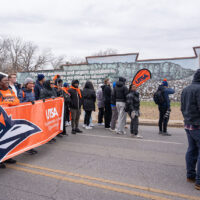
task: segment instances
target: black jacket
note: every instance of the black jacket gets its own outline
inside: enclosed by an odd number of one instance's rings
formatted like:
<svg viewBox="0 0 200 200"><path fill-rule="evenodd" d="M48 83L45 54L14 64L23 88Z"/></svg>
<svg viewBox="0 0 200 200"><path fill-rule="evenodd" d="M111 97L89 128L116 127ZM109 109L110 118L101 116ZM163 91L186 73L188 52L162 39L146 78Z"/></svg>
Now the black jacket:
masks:
<svg viewBox="0 0 200 200"><path fill-rule="evenodd" d="M70 104L70 108L73 109L80 109L82 105L82 97L81 99L78 93L75 89L70 88L68 91L68 94L69 92L71 96L70 97L71 99ZM72 85L74 88L74 86L72 81Z"/></svg>
<svg viewBox="0 0 200 200"><path fill-rule="evenodd" d="M40 95L41 91L44 87L45 86L41 85L39 81L37 80L34 88L35 98L35 100L39 100L40 99Z"/></svg>
<svg viewBox="0 0 200 200"><path fill-rule="evenodd" d="M140 103L139 94L137 91L131 91L126 97L126 103L125 110L126 112L139 111L140 107Z"/></svg>
<svg viewBox="0 0 200 200"><path fill-rule="evenodd" d="M121 81L118 81L116 84L116 85L114 89L114 97L117 103L118 102L126 102L126 97L128 93L128 89L125 85L125 82Z"/></svg>
<svg viewBox="0 0 200 200"><path fill-rule="evenodd" d="M40 95L40 99L45 99L58 97L57 96L55 89L50 87L50 80L48 80L44 82L44 88L41 90Z"/></svg>
<svg viewBox="0 0 200 200"><path fill-rule="evenodd" d="M199 76L194 76L194 78L192 84L183 89L181 96L181 109L184 119L185 126L186 125L200 125L200 73L199 71Z"/></svg>
<svg viewBox="0 0 200 200"><path fill-rule="evenodd" d="M54 87L54 89L56 93L57 97L64 97L65 103L65 107L69 107L71 102L71 100L70 95L66 93L63 89L60 90L56 87Z"/></svg>
<svg viewBox="0 0 200 200"><path fill-rule="evenodd" d="M111 95L112 91L110 85L103 85L102 88L103 92L104 104L111 104Z"/></svg>
<svg viewBox="0 0 200 200"><path fill-rule="evenodd" d="M95 111L95 110L96 94L93 88L92 83L88 81L87 83L86 81L85 87L82 94L83 94L83 109L86 111Z"/></svg>

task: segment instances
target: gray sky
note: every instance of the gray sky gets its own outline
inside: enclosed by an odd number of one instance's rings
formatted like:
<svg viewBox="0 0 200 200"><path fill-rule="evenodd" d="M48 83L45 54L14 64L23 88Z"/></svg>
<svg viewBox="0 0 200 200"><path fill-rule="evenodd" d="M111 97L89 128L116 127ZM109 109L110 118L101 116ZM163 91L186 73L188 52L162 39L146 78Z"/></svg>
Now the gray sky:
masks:
<svg viewBox="0 0 200 200"><path fill-rule="evenodd" d="M34 42L42 49L50 48L57 55L61 55L83 57L88 56L96 52L110 48L117 49L119 53L129 53L140 52L139 59L158 58L193 56L192 46L200 46L200 0L72 0L74 1L65 0L0 0L0 35L15 36L23 38L25 40Z"/></svg>

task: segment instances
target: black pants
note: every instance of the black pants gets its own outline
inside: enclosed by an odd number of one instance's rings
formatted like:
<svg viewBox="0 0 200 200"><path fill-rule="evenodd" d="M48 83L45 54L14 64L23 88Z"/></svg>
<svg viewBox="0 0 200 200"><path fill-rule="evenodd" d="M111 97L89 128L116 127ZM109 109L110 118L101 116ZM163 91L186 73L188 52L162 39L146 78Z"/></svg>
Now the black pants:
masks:
<svg viewBox="0 0 200 200"><path fill-rule="evenodd" d="M65 111L66 109L66 116L65 121L69 122L70 120L70 111L69 107L66 107Z"/></svg>
<svg viewBox="0 0 200 200"><path fill-rule="evenodd" d="M109 104L105 104L105 109L104 118L105 124L105 128L110 128L110 125L112 116L112 112L111 105Z"/></svg>
<svg viewBox="0 0 200 200"><path fill-rule="evenodd" d="M102 123L103 122L104 112L104 106L103 108L99 108L98 119L98 123Z"/></svg>
<svg viewBox="0 0 200 200"><path fill-rule="evenodd" d="M88 127L90 123L90 121L92 111L85 111L84 124L86 124Z"/></svg>
<svg viewBox="0 0 200 200"><path fill-rule="evenodd" d="M131 115L131 114L129 111L128 113L131 119L130 128L130 130L131 134L138 135L138 132L139 120L138 116L135 116L132 120Z"/></svg>
<svg viewBox="0 0 200 200"><path fill-rule="evenodd" d="M167 132L167 127L169 119L169 117L166 118L164 117L168 109L167 108L159 107L160 118L159 119L159 131L166 132Z"/></svg>

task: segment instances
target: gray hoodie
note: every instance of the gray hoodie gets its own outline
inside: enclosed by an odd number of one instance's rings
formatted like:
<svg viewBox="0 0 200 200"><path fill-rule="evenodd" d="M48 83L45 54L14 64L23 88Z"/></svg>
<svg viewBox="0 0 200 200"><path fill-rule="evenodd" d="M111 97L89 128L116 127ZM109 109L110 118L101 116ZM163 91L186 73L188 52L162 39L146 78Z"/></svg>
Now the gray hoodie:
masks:
<svg viewBox="0 0 200 200"><path fill-rule="evenodd" d="M98 105L98 108L103 108L104 106L104 99L103 95L102 84L101 84L98 89L96 93Z"/></svg>

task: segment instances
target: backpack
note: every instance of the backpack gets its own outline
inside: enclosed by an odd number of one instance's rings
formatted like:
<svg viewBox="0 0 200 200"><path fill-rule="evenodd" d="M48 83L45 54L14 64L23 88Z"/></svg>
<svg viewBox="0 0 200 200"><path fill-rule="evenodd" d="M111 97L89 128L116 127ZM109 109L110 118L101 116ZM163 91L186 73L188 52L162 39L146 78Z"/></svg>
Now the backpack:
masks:
<svg viewBox="0 0 200 200"><path fill-rule="evenodd" d="M161 105L165 102L164 94L164 90L159 89L154 93L153 98L154 101L156 103L154 104Z"/></svg>

